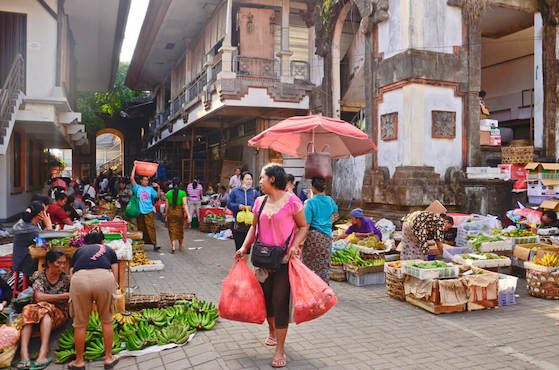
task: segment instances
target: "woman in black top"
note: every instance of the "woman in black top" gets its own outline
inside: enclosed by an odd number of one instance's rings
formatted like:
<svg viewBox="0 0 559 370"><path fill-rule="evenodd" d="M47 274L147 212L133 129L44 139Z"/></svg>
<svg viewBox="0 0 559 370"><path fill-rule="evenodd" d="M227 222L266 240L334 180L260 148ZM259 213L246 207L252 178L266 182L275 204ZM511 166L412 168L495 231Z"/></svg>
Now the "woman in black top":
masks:
<svg viewBox="0 0 559 370"><path fill-rule="evenodd" d="M30 246L35 243L35 239L41 231L40 223L42 223L44 230L48 230L52 229L52 223L50 218L46 212L45 205L39 201L33 201L22 214L21 218L13 227L14 234L13 251L13 260L12 264L15 272L23 272L26 276L31 277L38 267L38 262L29 255L28 251Z"/></svg>
<svg viewBox="0 0 559 370"><path fill-rule="evenodd" d="M112 327L115 298L118 288L116 281L118 274L118 261L115 251L104 245L104 236L102 232L91 232L84 237L86 245L77 249L70 262L71 274L70 299L70 312L73 318L76 355L76 359L67 366L71 369L85 369L84 352L86 333L93 302L95 300L103 333L105 354L104 369L111 369L119 361L118 357L113 356L111 352L114 332Z"/></svg>

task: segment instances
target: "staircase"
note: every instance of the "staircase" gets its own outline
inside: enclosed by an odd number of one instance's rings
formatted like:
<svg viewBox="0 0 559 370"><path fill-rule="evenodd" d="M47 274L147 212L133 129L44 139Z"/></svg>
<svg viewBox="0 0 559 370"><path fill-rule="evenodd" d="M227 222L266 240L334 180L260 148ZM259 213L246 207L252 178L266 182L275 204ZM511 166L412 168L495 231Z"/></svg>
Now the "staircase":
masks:
<svg viewBox="0 0 559 370"><path fill-rule="evenodd" d="M5 155L7 150L13 128L15 123L17 111L23 100L24 95L25 67L25 63L21 54L18 54L15 59L11 67L7 77L0 90L0 155Z"/></svg>

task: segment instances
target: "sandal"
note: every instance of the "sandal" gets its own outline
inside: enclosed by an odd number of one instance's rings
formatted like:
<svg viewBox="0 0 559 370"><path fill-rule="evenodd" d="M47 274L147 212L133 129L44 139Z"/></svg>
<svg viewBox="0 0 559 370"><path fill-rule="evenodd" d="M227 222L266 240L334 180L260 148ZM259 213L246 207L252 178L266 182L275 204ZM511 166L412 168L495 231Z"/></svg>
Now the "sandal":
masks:
<svg viewBox="0 0 559 370"><path fill-rule="evenodd" d="M281 368L286 366L287 364L286 360L286 356L284 353L281 358L273 358L271 366L274 368Z"/></svg>
<svg viewBox="0 0 559 370"><path fill-rule="evenodd" d="M69 363L68 365L68 369L71 370L85 370L85 365L80 367L81 366L77 366L72 363Z"/></svg>
<svg viewBox="0 0 559 370"><path fill-rule="evenodd" d="M276 346L277 344L277 339L270 336L269 336L265 339L264 343L268 346Z"/></svg>
<svg viewBox="0 0 559 370"><path fill-rule="evenodd" d="M174 254L176 250L174 249L175 248L171 249L170 253L173 254Z"/></svg>
<svg viewBox="0 0 559 370"><path fill-rule="evenodd" d="M32 365L32 360L29 359L25 361L21 361L16 362L14 367L17 369L27 370L28 368L29 370Z"/></svg>
<svg viewBox="0 0 559 370"><path fill-rule="evenodd" d="M180 251L184 251L184 246L180 246L179 249Z"/></svg>
<svg viewBox="0 0 559 370"><path fill-rule="evenodd" d="M48 357L46 362L39 363L35 361L31 367L30 366L30 370L40 370L44 369L49 366L52 361L52 358Z"/></svg>
<svg viewBox="0 0 559 370"><path fill-rule="evenodd" d="M115 365L117 365L120 359L119 357L114 356L114 358L113 362L108 364L104 364L104 369L107 370L113 369Z"/></svg>

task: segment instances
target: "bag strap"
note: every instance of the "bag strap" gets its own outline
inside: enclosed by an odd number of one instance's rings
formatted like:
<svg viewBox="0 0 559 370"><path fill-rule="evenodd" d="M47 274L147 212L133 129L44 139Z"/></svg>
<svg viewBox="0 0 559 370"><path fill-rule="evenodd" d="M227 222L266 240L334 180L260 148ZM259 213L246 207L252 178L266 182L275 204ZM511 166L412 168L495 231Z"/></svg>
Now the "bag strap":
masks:
<svg viewBox="0 0 559 370"><path fill-rule="evenodd" d="M256 243L258 240L258 235L260 227L259 224L260 218L265 205L268 199L268 195L266 195L260 208L258 212L257 225L255 240Z"/></svg>

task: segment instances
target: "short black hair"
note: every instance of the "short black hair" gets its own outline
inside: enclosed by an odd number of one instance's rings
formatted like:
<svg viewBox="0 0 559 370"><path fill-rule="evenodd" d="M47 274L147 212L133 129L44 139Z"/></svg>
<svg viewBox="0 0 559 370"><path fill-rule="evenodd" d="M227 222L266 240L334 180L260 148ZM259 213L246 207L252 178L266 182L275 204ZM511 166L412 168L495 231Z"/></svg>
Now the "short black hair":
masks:
<svg viewBox="0 0 559 370"><path fill-rule="evenodd" d="M441 214L440 217L447 221L452 225L454 225L454 219L451 217L445 214Z"/></svg>
<svg viewBox="0 0 559 370"><path fill-rule="evenodd" d="M102 231L92 231L85 235L84 240L85 244L102 244L105 238L104 235Z"/></svg>
<svg viewBox="0 0 559 370"><path fill-rule="evenodd" d="M250 175L252 180L253 178L254 180L254 178L251 172L247 171L244 171L241 175L240 177L241 181L243 180L246 175Z"/></svg>
<svg viewBox="0 0 559 370"><path fill-rule="evenodd" d="M311 181L311 185L318 191L323 193L326 187L326 180L322 177L313 177Z"/></svg>
<svg viewBox="0 0 559 370"><path fill-rule="evenodd" d="M486 96L486 91L483 90L479 91L479 92L478 96L482 98Z"/></svg>
<svg viewBox="0 0 559 370"><path fill-rule="evenodd" d="M287 183L287 175L283 167L276 164L270 164L264 167L264 172L269 178L274 177L274 182L273 180L271 184L278 189L285 190Z"/></svg>
<svg viewBox="0 0 559 370"><path fill-rule="evenodd" d="M546 210L542 212L542 216L546 215L547 216L551 219L553 223L557 222L558 219L557 214L555 211L550 210Z"/></svg>
<svg viewBox="0 0 559 370"><path fill-rule="evenodd" d="M52 249L46 252L44 266L46 268L48 268L49 264L53 263L61 257L64 256L66 257L65 253L62 251L58 249Z"/></svg>
<svg viewBox="0 0 559 370"><path fill-rule="evenodd" d="M68 196L68 198L67 203L70 204L74 202L75 200L75 196L73 195L72 195Z"/></svg>
<svg viewBox="0 0 559 370"><path fill-rule="evenodd" d="M66 199L67 197L67 195L63 192L56 192L55 195L55 199L56 201Z"/></svg>
<svg viewBox="0 0 559 370"><path fill-rule="evenodd" d="M294 175L291 174L287 174L287 180L288 184L289 182L294 184L295 180L295 179Z"/></svg>
<svg viewBox="0 0 559 370"><path fill-rule="evenodd" d="M227 191L227 189L224 185L220 185L219 188L221 190Z"/></svg>
<svg viewBox="0 0 559 370"><path fill-rule="evenodd" d="M39 201L35 201L31 202L23 213L21 217L25 222L29 222L41 212L44 211L44 204Z"/></svg>

